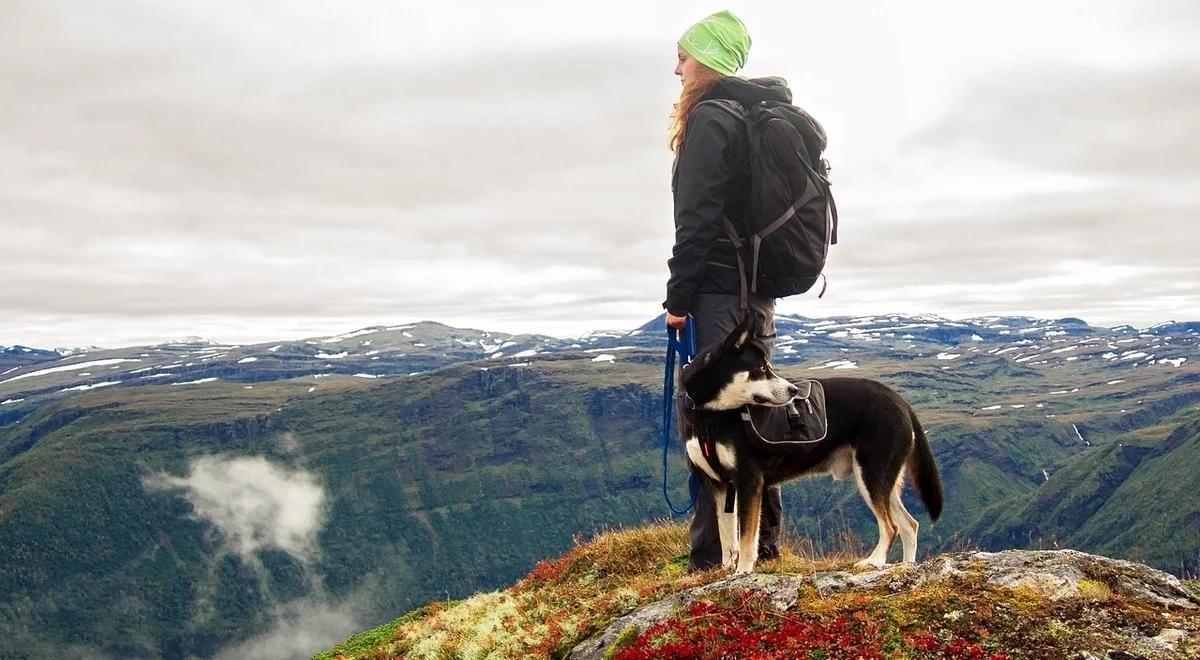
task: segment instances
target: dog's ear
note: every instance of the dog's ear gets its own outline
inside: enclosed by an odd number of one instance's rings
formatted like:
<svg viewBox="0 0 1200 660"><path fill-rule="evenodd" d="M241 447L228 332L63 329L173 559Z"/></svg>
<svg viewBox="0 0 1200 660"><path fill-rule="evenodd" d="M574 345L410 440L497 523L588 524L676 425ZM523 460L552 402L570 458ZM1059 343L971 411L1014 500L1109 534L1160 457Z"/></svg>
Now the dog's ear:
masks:
<svg viewBox="0 0 1200 660"><path fill-rule="evenodd" d="M709 363L712 359L713 348L702 350L691 358L686 364L685 367L703 367Z"/></svg>
<svg viewBox="0 0 1200 660"><path fill-rule="evenodd" d="M747 310L739 323L731 333L727 339L727 346L735 350L740 349L750 337L754 336L758 323L756 316L753 312Z"/></svg>

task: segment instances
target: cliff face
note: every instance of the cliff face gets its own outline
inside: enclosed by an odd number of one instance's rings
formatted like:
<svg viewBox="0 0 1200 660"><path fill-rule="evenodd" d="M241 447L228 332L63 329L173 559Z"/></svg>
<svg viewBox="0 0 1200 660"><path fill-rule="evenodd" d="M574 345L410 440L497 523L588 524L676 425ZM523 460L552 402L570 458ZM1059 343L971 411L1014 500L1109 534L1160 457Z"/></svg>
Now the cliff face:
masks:
<svg viewBox="0 0 1200 660"><path fill-rule="evenodd" d="M731 576L721 570L686 575L686 531L682 526L658 525L602 535L553 561L541 563L516 586L454 603L435 603L346 642L318 658L447 657L480 658L566 657L576 659L687 657L770 658L1081 658L1186 658L1200 655L1200 585L1139 564L1070 550L950 553L909 565L891 565L879 571L851 572L855 557L804 558L789 550L778 560L762 563L753 575Z"/></svg>

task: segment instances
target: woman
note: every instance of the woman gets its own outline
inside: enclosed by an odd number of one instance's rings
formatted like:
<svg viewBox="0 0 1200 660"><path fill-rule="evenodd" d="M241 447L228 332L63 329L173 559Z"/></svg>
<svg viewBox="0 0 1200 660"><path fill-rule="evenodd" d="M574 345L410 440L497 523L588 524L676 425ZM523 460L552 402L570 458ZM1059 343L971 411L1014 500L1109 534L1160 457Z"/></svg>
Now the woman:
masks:
<svg viewBox="0 0 1200 660"><path fill-rule="evenodd" d="M682 329L688 321L695 324L698 345L703 348L728 336L742 316L737 256L721 225L725 216L737 227L747 205L748 183L746 160L748 147L745 128L737 117L711 104L697 107L702 100L732 99L746 106L764 100L791 101L791 93L780 78L746 80L733 75L745 62L752 42L743 24L731 12L725 11L709 16L687 30L678 43L678 62L675 72L683 84L680 98L674 109L669 144L676 156L672 179L676 233L666 297L667 325ZM698 498L690 532L691 542L689 570L706 570L722 563L714 499L706 485ZM761 559L777 558L782 504L778 486L764 492L758 554ZM758 339L770 355L775 299L750 293L748 307L765 318L763 325L771 336Z"/></svg>

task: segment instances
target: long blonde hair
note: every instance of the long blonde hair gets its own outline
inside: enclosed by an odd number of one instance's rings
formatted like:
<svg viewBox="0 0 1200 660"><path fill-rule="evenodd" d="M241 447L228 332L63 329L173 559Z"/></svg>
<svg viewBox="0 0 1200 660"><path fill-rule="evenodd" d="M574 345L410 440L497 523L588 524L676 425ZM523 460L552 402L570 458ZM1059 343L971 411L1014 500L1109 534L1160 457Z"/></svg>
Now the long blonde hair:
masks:
<svg viewBox="0 0 1200 660"><path fill-rule="evenodd" d="M670 123L668 145L671 151L678 155L682 143L687 122L691 112L715 82L724 77L721 73L697 62L694 78L682 89L678 102L674 104Z"/></svg>

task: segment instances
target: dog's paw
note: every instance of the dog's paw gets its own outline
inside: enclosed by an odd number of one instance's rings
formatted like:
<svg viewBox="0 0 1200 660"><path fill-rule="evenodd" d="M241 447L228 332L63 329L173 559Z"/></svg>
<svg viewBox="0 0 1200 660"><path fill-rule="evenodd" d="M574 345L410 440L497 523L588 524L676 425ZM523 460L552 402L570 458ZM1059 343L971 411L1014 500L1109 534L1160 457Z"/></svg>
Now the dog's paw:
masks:
<svg viewBox="0 0 1200 660"><path fill-rule="evenodd" d="M735 575L742 575L752 573L757 560L754 555L750 554L750 555L741 557L734 572Z"/></svg>
<svg viewBox="0 0 1200 660"><path fill-rule="evenodd" d="M875 570L882 569L886 564L886 560L875 560L869 557L860 561L855 564L855 569L871 569Z"/></svg>
<svg viewBox="0 0 1200 660"><path fill-rule="evenodd" d="M728 550L725 554L722 564L723 568L727 570L733 569L734 567L738 565L740 552L736 550Z"/></svg>

